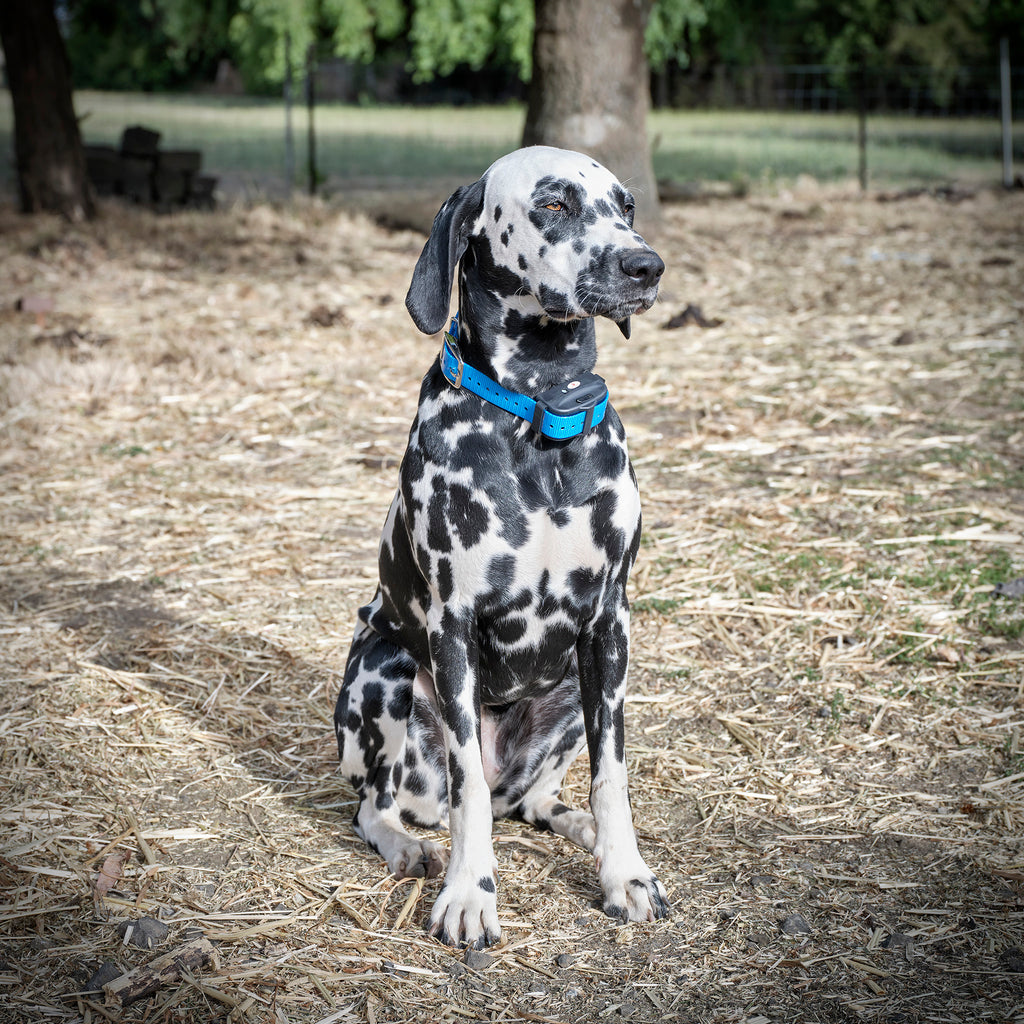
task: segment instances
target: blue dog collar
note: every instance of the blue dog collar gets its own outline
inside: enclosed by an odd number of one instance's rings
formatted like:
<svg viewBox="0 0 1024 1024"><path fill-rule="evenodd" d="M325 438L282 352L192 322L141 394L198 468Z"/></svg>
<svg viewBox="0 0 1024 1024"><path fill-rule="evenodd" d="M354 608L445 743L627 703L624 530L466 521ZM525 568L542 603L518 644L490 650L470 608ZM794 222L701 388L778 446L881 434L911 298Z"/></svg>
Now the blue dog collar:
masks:
<svg viewBox="0 0 1024 1024"><path fill-rule="evenodd" d="M489 377L463 362L458 344L458 314L451 321L450 330L445 333L440 355L440 367L444 376L453 387L470 391L490 403L530 423L538 434L557 440L572 438L586 433L603 420L608 404L608 392L603 378L593 373L582 374L579 378L551 388L534 398L508 390Z"/></svg>

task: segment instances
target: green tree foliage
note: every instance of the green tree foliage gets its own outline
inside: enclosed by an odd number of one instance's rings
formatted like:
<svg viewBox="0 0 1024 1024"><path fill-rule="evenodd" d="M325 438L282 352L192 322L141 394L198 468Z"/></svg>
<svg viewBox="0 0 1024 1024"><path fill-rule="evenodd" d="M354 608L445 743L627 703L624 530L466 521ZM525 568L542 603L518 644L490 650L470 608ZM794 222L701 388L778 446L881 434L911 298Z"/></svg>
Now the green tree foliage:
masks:
<svg viewBox="0 0 1024 1024"><path fill-rule="evenodd" d="M416 80L421 81L449 74L461 63L478 70L488 61L511 65L522 80L528 80L531 70L534 12L532 0L417 0L413 5L410 34L410 60Z"/></svg>
<svg viewBox="0 0 1024 1024"><path fill-rule="evenodd" d="M370 61L387 44L404 37L408 63L414 79L421 82L449 74L462 64L477 70L487 63L511 67L524 82L530 79L534 20L534 0L364 0L239 0L239 9L230 26L240 68L251 86L280 84L285 74L284 39L290 36L293 58L315 42L324 52L353 60ZM686 56L681 46L687 24L701 24L704 0L656 0L646 39L648 52L655 64ZM177 0L185 4L198 0Z"/></svg>
<svg viewBox="0 0 1024 1024"><path fill-rule="evenodd" d="M293 65L302 63L310 46L316 46L320 52L354 60L367 61L373 58L381 44L400 35L406 27L406 5L400 0L238 0L238 9L230 24L230 33L236 60L248 87L255 92L278 88L286 76L286 52L289 47Z"/></svg>
<svg viewBox="0 0 1024 1024"><path fill-rule="evenodd" d="M808 6L809 17L804 35L810 47L821 54L821 62L838 67L836 79L850 81L858 68L891 69L909 65L926 68L932 72L932 83L939 98L948 94L959 69L966 63L983 58L985 46L984 21L989 6L986 0L803 0Z"/></svg>
<svg viewBox="0 0 1024 1024"><path fill-rule="evenodd" d="M236 7L236 0L130 0L116 4L106 0L67 0L62 6L67 50L76 87L160 91L186 86L197 80L212 79L219 59L229 55L228 25Z"/></svg>
<svg viewBox="0 0 1024 1024"><path fill-rule="evenodd" d="M891 65L902 60L938 69L959 65L966 58L976 57L981 40L980 31L987 2L983 0L812 0L804 0L808 7L807 42L821 54L825 63L847 66L864 62L876 66Z"/></svg>
<svg viewBox="0 0 1024 1024"><path fill-rule="evenodd" d="M706 24L708 0L655 0L645 31L645 49L649 62L654 69L661 69L671 60L675 60L684 67L688 64L690 55L686 45L687 39L696 39L702 26Z"/></svg>
<svg viewBox="0 0 1024 1024"><path fill-rule="evenodd" d="M286 39L294 66L301 65L311 44L321 56L337 55L357 62L385 58L403 60L418 82L444 76L459 68L505 67L527 82L531 74L534 0L121 0L63 0L68 49L78 86L136 89L172 89L212 78L220 58L231 58L252 91L278 91L285 75ZM646 29L645 47L651 66L770 63L823 63L853 70L863 62L882 69L904 64L923 66L950 80L964 63L992 59L999 36L1010 31L1017 39L1024 19L1024 0L655 0Z"/></svg>

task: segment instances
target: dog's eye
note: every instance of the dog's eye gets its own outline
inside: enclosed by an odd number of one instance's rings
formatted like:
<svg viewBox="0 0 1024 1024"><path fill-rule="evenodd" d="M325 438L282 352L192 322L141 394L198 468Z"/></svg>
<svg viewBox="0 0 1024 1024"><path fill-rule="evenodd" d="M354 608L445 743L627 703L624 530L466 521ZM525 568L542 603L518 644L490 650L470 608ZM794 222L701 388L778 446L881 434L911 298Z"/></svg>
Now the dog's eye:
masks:
<svg viewBox="0 0 1024 1024"><path fill-rule="evenodd" d="M549 203L545 204L545 208L551 211L556 212L562 212L565 208L563 204L556 201L554 201Z"/></svg>
<svg viewBox="0 0 1024 1024"><path fill-rule="evenodd" d="M624 207L624 213L627 218L631 218L634 214L635 210L635 207L633 203L626 203Z"/></svg>

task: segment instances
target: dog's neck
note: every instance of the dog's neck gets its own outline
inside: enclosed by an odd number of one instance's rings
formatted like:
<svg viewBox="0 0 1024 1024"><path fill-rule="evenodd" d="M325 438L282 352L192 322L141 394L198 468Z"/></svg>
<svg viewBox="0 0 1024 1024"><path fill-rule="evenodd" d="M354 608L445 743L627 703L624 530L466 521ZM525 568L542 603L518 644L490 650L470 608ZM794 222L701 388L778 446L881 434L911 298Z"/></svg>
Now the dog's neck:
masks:
<svg viewBox="0 0 1024 1024"><path fill-rule="evenodd" d="M464 361L510 390L531 395L594 369L597 356L594 322L590 318L565 321L555 320L545 313L537 300L530 294L516 294L498 298L492 284L486 284L473 260L464 260L459 275L459 345Z"/></svg>

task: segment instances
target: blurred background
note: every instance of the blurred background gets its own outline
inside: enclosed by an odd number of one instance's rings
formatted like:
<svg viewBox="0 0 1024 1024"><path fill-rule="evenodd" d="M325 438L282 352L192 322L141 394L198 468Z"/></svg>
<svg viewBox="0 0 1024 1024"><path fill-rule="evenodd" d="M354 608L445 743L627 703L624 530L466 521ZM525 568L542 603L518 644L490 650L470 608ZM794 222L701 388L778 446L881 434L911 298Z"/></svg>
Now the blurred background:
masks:
<svg viewBox="0 0 1024 1024"><path fill-rule="evenodd" d="M160 199L160 189L119 164L123 156L147 159L151 179L156 151L179 153L163 160L165 176L185 173L192 198L277 198L297 190L329 195L361 187L387 188L478 174L493 158L525 141L550 141L594 152L620 174L670 197L698 189L743 191L808 175L822 182L850 180L899 187L1013 182L1012 160L1021 158L1022 142L1013 135L1013 119L1024 107L1024 4L1019 0L633 0L171 0L58 0L53 12L56 39L17 28L50 5L10 0L1 13L8 89L0 93L0 190L18 189L15 130L19 65L28 64L37 101L50 87L48 50L64 47L73 107L94 191ZM593 125L616 115L615 147ZM160 137L125 139L124 129L140 124ZM624 92L633 94L625 116L613 110ZM25 117L38 133L43 115ZM624 166L639 152L643 166Z"/></svg>

